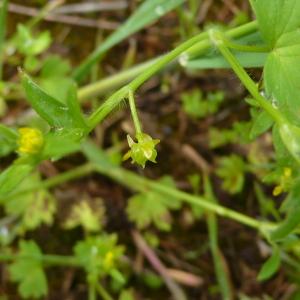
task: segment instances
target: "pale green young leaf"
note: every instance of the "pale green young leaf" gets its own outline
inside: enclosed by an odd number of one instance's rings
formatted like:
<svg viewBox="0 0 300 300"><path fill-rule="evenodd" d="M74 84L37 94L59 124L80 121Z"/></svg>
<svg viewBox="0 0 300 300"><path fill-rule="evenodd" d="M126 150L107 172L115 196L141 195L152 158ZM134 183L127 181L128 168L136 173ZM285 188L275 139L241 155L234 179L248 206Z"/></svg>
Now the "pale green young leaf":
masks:
<svg viewBox="0 0 300 300"><path fill-rule="evenodd" d="M19 184L14 192L17 193L16 196L11 196L8 201L3 202L5 210L8 215L15 216L20 218L20 224L19 229L21 233L27 230L32 230L43 224L51 225L53 221L54 214L56 210L56 204L55 200L51 194L47 190L43 189L37 189L30 193L18 194L18 192L28 188L35 187L41 184L41 179L38 173L35 173L29 176L28 176Z"/></svg>
<svg viewBox="0 0 300 300"><path fill-rule="evenodd" d="M224 99L224 95L222 92L208 93L205 98L202 93L198 88L193 90L182 94L181 97L182 102L184 111L190 116L194 118L202 118L217 112L220 106Z"/></svg>
<svg viewBox="0 0 300 300"><path fill-rule="evenodd" d="M215 127L210 127L209 132L209 147L212 149L218 148L230 143L235 143L238 139L237 133L234 130L230 129L219 129Z"/></svg>
<svg viewBox="0 0 300 300"><path fill-rule="evenodd" d="M24 298L39 298L47 295L48 291L47 280L43 268L41 261L42 253L40 249L37 244L33 241L26 241L22 240L19 244L19 252L17 257L15 261L9 266L9 270L11 278L11 280L19 284L18 289L20 295Z"/></svg>
<svg viewBox="0 0 300 300"><path fill-rule="evenodd" d="M151 190L143 193L137 194L130 198L126 211L130 220L134 222L139 229L143 229L150 225L150 224L154 224L158 229L162 230L167 231L171 229L170 218L170 214L169 210L175 210L180 208L181 204L180 200L172 197L171 198ZM171 177L163 177L158 181L162 184L171 187L175 187L175 183L173 181Z"/></svg>
<svg viewBox="0 0 300 300"><path fill-rule="evenodd" d="M225 190L231 194L235 194L240 193L244 185L244 175L246 167L245 163L241 157L233 154L233 155L226 157L222 158L219 162L219 165L216 171L217 175L224 180L222 186Z"/></svg>
<svg viewBox="0 0 300 300"><path fill-rule="evenodd" d="M258 20L260 30L263 36L268 43L273 46L280 37L285 33L290 32L300 27L300 2L297 0L250 0Z"/></svg>
<svg viewBox="0 0 300 300"><path fill-rule="evenodd" d="M33 37L31 32L29 28L21 24L18 24L17 30L17 34L13 41L15 45L19 52L27 56L32 56L40 54L48 48L51 42L51 37L49 32L47 31L42 32L42 33L37 36Z"/></svg>
<svg viewBox="0 0 300 300"><path fill-rule="evenodd" d="M264 78L267 95L274 106L278 108L282 114L292 122L300 126L300 120L299 116L300 112L300 89L299 85L300 77L300 58L299 54L300 50L300 32L297 30L282 35L275 45L275 49L271 52L266 62L264 70Z"/></svg>
<svg viewBox="0 0 300 300"><path fill-rule="evenodd" d="M83 79L89 72L94 64L98 62L105 53L111 48L134 33L154 22L170 11L177 7L185 2L185 0L145 0L140 6L126 22L117 30L113 33L103 42L100 45L73 73L73 78L79 81Z"/></svg>
<svg viewBox="0 0 300 300"><path fill-rule="evenodd" d="M280 255L280 251L277 247L273 247L273 252L271 256L263 265L257 277L257 278L259 281L263 281L268 279L272 277L278 270L280 266L281 260Z"/></svg>
<svg viewBox="0 0 300 300"><path fill-rule="evenodd" d="M64 223L64 228L69 229L75 228L80 225L84 228L86 232L96 232L101 230L105 215L105 209L102 201L99 197L95 199L92 199L92 204L88 199L84 199L80 202L72 207L71 211L67 219Z"/></svg>

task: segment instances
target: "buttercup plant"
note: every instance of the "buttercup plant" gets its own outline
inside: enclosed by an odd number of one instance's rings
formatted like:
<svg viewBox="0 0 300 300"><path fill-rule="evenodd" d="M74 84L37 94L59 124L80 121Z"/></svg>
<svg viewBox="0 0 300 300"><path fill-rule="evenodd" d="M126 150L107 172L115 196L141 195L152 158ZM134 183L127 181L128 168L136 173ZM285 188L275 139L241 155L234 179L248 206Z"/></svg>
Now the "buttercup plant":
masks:
<svg viewBox="0 0 300 300"><path fill-rule="evenodd" d="M25 70L18 70L24 96L39 117L40 126L20 125L18 129L0 124L0 154L1 158L17 151L19 157L0 174L0 202L11 213L13 231L8 232L5 221L1 228L6 228L0 260L10 262L10 279L19 284L19 293L24 298L38 298L46 295L48 291L47 279L44 270L48 265L67 266L83 269L86 273L89 300L96 300L98 295L106 300L114 299L103 285L109 277L116 286L123 287L127 282L126 274L122 274L124 247L117 244L117 235L103 234L101 226L92 226L92 230L86 230L84 238L74 244L74 254L69 256L44 254L35 242L22 240L18 251L14 252L10 243L18 237L24 215L32 210L35 216L40 214L40 210L34 211L32 204L38 200L40 205L52 188L59 184L93 173L100 173L138 193L129 199L126 213L138 230L145 230L153 224L159 230L171 231L171 211L181 209L184 203L202 210L196 217L205 216L209 235L209 244L222 299L234 299L227 270L218 242L217 225L217 216L228 218L257 230L269 245L271 255L259 272L258 280L267 280L278 271L282 262L300 271L299 263L295 264L290 252L298 258L300 254L295 254L299 243L300 208L299 203L300 123L299 58L300 42L300 2L292 0L273 0L270 8L270 0L249 0L258 20L228 29L211 28L207 31L198 33L178 45L168 53L106 79L78 88L84 78L88 76L92 68L115 45L174 9L181 9L186 1L193 17L199 7L195 0L145 0L126 22L103 42L94 52L67 77L70 68L65 64L55 73L52 63L60 60L52 57L45 65L36 63L36 68L28 68L28 61L36 61L41 53L50 45L50 36L45 33L34 38L31 30L38 24L39 19L29 25L18 26L18 34L8 43L4 43L6 14L8 1L4 0L1 7L0 22L0 58L8 58L11 42L15 44L16 52L26 56ZM156 181L145 178L125 169L110 159L108 154L88 140L91 132L108 117L123 100L128 101L134 126L134 136L127 135L129 150L123 157L144 168L148 161L155 163L158 154L156 147L160 141L142 130L134 97L140 87L148 80L174 62L189 70L212 68L231 68L252 97L247 102L256 110L251 124L250 138L254 139L271 129L276 159L266 167L267 171L281 171L273 192L274 197L287 192L281 211L287 215L278 222L248 216L222 205L217 201L210 178L210 169L200 161L204 178L194 195L179 190L171 179L166 178ZM246 172L256 172L242 159L235 154L222 159L217 174L224 180L223 187L229 194L240 194L243 190ZM171 277L156 255L138 233L132 232L139 249L158 272L175 300L188 299L183 290ZM86 164L44 180L34 174L39 172L37 167L45 161L56 161L76 152L82 152L87 160ZM193 103L188 103L191 93L183 95L186 112L194 116L203 118L218 111L223 95L205 113L194 112L190 107L201 107L201 93L196 91ZM89 115L84 114L80 104L90 98L105 94L112 89L116 91ZM40 77L65 79L60 84L65 96L60 98L58 93L48 92L39 82L51 87L51 80L46 83L38 76L39 65L43 66ZM246 72L247 67L263 67L263 79L259 86ZM182 20L187 28L181 35L187 36L197 31L190 20ZM35 290L31 282L25 275L34 266L34 280L39 286ZM103 215L92 215L92 209L88 208L88 214L94 222ZM36 178L26 187L21 185L29 178ZM19 200L21 209L8 205ZM0 62L0 79L3 80L3 61ZM33 40L31 47L25 47L24 40ZM42 200L33 198L38 191L43 195ZM53 218L52 214L44 217L49 225ZM14 83L16 89L21 98L21 87ZM236 134L231 134L227 141L236 140ZM263 192L256 186L256 191L263 199ZM297 241L293 246L287 246L292 239ZM53 214L55 207L50 200Z"/></svg>

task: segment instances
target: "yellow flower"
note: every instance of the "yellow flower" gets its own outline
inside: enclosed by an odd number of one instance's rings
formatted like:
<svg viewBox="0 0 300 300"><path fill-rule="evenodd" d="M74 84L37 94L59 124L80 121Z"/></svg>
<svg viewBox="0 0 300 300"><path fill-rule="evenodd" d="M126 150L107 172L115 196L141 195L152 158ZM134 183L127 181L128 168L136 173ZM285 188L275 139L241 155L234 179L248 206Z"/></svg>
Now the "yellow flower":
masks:
<svg viewBox="0 0 300 300"><path fill-rule="evenodd" d="M115 258L113 253L114 252L110 251L105 255L104 260L104 265L105 269L111 269L113 267L114 263L114 258Z"/></svg>
<svg viewBox="0 0 300 300"><path fill-rule="evenodd" d="M19 145L18 152L22 154L36 154L40 152L43 146L44 142L43 134L40 130L33 128L23 127L18 130L19 134L18 145Z"/></svg>
<svg viewBox="0 0 300 300"><path fill-rule="evenodd" d="M276 186L275 187L273 190L273 195L276 196L277 196L288 190L289 186L290 188L290 183L292 174L292 170L293 169L285 167L287 168L284 168L283 175L281 175L280 182L280 184Z"/></svg>
<svg viewBox="0 0 300 300"><path fill-rule="evenodd" d="M275 187L273 190L273 196L277 196L281 194L283 191L283 187L280 185L276 186Z"/></svg>

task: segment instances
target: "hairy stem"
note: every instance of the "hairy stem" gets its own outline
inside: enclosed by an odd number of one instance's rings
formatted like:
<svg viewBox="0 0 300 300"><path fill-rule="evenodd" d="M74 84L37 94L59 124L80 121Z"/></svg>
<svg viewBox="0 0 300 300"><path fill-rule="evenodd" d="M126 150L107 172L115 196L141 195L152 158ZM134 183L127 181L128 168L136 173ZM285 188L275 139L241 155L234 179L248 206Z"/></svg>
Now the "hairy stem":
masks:
<svg viewBox="0 0 300 300"><path fill-rule="evenodd" d="M265 234L265 230L268 229L274 228L275 224L267 222L263 222L250 217L238 212L215 203L209 201L204 197L192 195L182 191L164 185L158 182L139 176L134 173L121 168L111 167L113 168L105 168L99 165L94 168L100 173L111 178L116 181L136 191L143 192L152 189L164 194L175 198L180 199L185 202L198 206L208 211L213 212L220 216L228 218L253 228L259 231L263 234Z"/></svg>
<svg viewBox="0 0 300 300"><path fill-rule="evenodd" d="M116 92L105 101L89 118L90 130L96 127L96 125L100 122L123 100L126 95L128 89L135 91L146 81L159 71L166 67L170 63L179 57L183 57L186 56L187 60L191 58L195 55L198 55L206 51L211 47L211 43L210 38L208 33L204 32L199 34L183 43L167 54L158 59L148 68L127 85ZM234 29L228 31L227 36L235 38L242 36L257 30L257 24L255 21L247 24ZM94 95L96 90L93 90Z"/></svg>
<svg viewBox="0 0 300 300"><path fill-rule="evenodd" d="M213 30L210 31L211 40L219 50L221 53L231 66L234 71L239 78L250 93L254 98L267 113L269 113L272 118L278 123L282 124L285 120L279 111L273 107L271 103L266 100L260 93L254 81L250 77L235 57L227 47L221 32Z"/></svg>
<svg viewBox="0 0 300 300"><path fill-rule="evenodd" d="M134 124L135 129L136 133L136 135L142 133L141 125L139 120L137 111L135 102L134 95L132 90L129 90L129 94L128 97L131 113Z"/></svg>
<svg viewBox="0 0 300 300"><path fill-rule="evenodd" d="M78 94L78 98L80 102L85 102L90 98L103 95L116 88L119 88L121 85L126 84L131 80L143 72L147 69L159 58L156 58L149 61L142 63L131 68L127 70L125 70L101 80L94 83L89 84L79 89Z"/></svg>

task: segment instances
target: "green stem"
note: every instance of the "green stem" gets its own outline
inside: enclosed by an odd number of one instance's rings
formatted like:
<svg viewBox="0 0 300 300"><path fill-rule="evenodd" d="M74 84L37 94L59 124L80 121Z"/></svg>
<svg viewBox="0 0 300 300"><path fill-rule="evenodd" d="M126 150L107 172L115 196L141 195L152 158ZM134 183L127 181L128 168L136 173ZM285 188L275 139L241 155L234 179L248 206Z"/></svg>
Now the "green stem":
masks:
<svg viewBox="0 0 300 300"><path fill-rule="evenodd" d="M207 33L202 33L185 42L179 46L169 53L157 60L147 69L132 81L126 86L122 88L109 97L105 103L103 104L90 116L89 121L91 131L100 122L127 96L128 90L132 90L133 92L139 87L147 80L152 77L155 73L162 69L171 62L178 57L181 53L185 51L195 44L202 40L206 40L206 46L208 49L210 45Z"/></svg>
<svg viewBox="0 0 300 300"><path fill-rule="evenodd" d="M137 77L126 86L122 88L116 92L110 97L90 116L89 120L90 130L91 130L109 114L126 96L129 88L134 92L147 80L171 62L180 56L182 58L181 63L186 56L186 61L194 56L193 55L205 52L211 47L210 39L208 33L204 32L188 40L180 45L169 53L156 60L153 64L146 69ZM257 24L255 21L247 24L234 29L228 31L228 36L234 38L242 36L257 30ZM93 91L94 95L96 94L95 88Z"/></svg>
<svg viewBox="0 0 300 300"><path fill-rule="evenodd" d="M142 133L141 127L137 112L135 102L134 95L132 90L129 90L129 94L128 97L131 113L135 128L136 134L137 135L141 133Z"/></svg>
<svg viewBox="0 0 300 300"><path fill-rule="evenodd" d="M98 164L95 168L100 173L111 178L116 181L136 191L144 192L150 189L155 190L164 194L184 201L191 204L196 205L208 211L213 212L219 215L236 221L240 223L256 229L265 235L265 230L274 227L274 224L257 220L228 208L222 206L218 204L207 201L204 197L192 195L187 193L161 184L155 181L153 181L137 175L129 171L119 168L104 168Z"/></svg>
<svg viewBox="0 0 300 300"><path fill-rule="evenodd" d="M156 73L178 57L185 51L201 41L202 41L204 45L204 48L208 49L210 47L209 43L208 34L209 33L203 32L181 44L169 53L162 57L147 70L141 74L130 83L128 85L130 89L134 91L139 88L142 84L150 78Z"/></svg>
<svg viewBox="0 0 300 300"><path fill-rule="evenodd" d="M7 16L8 0L3 0L2 2L2 6L0 10L0 80L2 80L3 72L3 62L4 54L3 52L4 48L4 44L6 32L6 20Z"/></svg>
<svg viewBox="0 0 300 300"><path fill-rule="evenodd" d="M53 10L59 6L65 1L63 0L54 0L45 5L39 12L36 16L31 19L27 24L28 28L32 28L43 19Z"/></svg>
<svg viewBox="0 0 300 300"><path fill-rule="evenodd" d="M8 254L0 254L0 261L13 261L17 259L23 258L24 259L32 259L40 261L44 264L47 265L65 266L69 266L80 267L81 265L78 261L74 256L51 255L50 254L36 255L28 255Z"/></svg>
<svg viewBox="0 0 300 300"><path fill-rule="evenodd" d="M223 35L220 31L211 30L210 32L211 40L219 50L221 53L231 66L234 71L239 78L250 93L254 98L266 112L270 114L270 116L278 123L282 124L285 120L278 110L273 107L271 103L266 100L260 93L255 82L251 79L247 73L235 57L227 47L224 41Z"/></svg>
<svg viewBox="0 0 300 300"><path fill-rule="evenodd" d="M227 267L226 262L222 253L219 247L218 238L218 233L219 231L217 218L215 214L210 211L207 215L207 223L209 239L210 248L213 259L214 266L215 272L220 289L220 292L223 300L229 300L233 299L232 291L230 284L230 280ZM218 203L218 202L213 192L212 186L209 178L206 174L204 177L204 193L206 198L213 203Z"/></svg>
<svg viewBox="0 0 300 300"><path fill-rule="evenodd" d="M97 291L102 298L104 300L113 300L113 299L101 284L100 282L97 282L96 287Z"/></svg>
<svg viewBox="0 0 300 300"><path fill-rule="evenodd" d="M81 166L73 169L64 173L58 175L52 178L45 180L40 183L33 185L28 188L22 190L8 195L4 198L0 198L0 201L7 201L15 197L30 193L40 189L48 189L63 183L74 179L79 178L91 173L94 169L93 165L89 163L86 164Z"/></svg>
<svg viewBox="0 0 300 300"><path fill-rule="evenodd" d="M88 285L88 300L96 300L97 298L97 283L96 279L92 278L89 278L89 274L88 276L88 281L87 279Z"/></svg>
<svg viewBox="0 0 300 300"><path fill-rule="evenodd" d="M112 90L119 87L123 84L127 83L132 79L140 74L150 67L153 63L160 58L156 58L141 64L135 66L127 70L120 72L116 74L94 83L85 86L79 89L78 93L78 97L81 103L82 102L86 101L90 98L103 95Z"/></svg>

